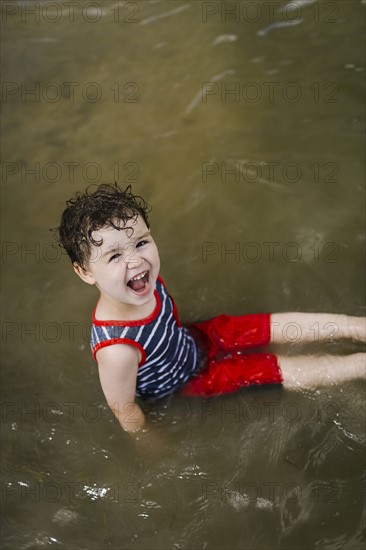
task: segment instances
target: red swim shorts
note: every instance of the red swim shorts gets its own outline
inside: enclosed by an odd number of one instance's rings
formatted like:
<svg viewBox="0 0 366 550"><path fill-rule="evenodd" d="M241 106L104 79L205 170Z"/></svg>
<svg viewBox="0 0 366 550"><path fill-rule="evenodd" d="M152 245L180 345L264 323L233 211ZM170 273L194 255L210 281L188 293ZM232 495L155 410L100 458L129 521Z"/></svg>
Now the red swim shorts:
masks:
<svg viewBox="0 0 366 550"><path fill-rule="evenodd" d="M270 314L248 314L250 315L236 316L220 315L208 321L193 324L188 327L196 341L199 349L205 351L205 366L186 383L180 395L209 397L236 391L240 388L252 385L271 384L281 384L283 379L276 355L263 353L243 353L244 350L266 345L270 342Z"/></svg>

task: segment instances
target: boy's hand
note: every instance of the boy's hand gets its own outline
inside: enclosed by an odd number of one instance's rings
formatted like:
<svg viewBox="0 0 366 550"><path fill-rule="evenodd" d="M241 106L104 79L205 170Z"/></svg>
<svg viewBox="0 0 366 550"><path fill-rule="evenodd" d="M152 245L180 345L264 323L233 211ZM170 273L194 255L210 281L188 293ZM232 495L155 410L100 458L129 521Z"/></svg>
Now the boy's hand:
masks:
<svg viewBox="0 0 366 550"><path fill-rule="evenodd" d="M161 429L153 424L147 422L144 427L136 432L130 434L135 443L136 452L140 454L145 458L159 461L167 457L171 452L171 447L167 438L167 434L163 433Z"/></svg>
<svg viewBox="0 0 366 550"><path fill-rule="evenodd" d="M122 428L126 431L131 434L138 434L145 425L145 417L143 412L137 403L133 401L131 402L123 403L120 399L119 401L109 405L112 411L116 417L119 421Z"/></svg>

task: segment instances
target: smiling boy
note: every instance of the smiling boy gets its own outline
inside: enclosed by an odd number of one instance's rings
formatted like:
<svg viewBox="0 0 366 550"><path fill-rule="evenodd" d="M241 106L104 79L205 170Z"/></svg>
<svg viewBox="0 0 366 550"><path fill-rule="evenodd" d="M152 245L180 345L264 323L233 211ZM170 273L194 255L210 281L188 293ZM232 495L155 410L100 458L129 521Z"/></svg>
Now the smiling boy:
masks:
<svg viewBox="0 0 366 550"><path fill-rule="evenodd" d="M312 327L316 321L319 327L319 339L350 338L360 341L365 341L365 319L340 315L296 313L258 314L235 316L220 315L211 320L185 327L181 325L175 304L160 276L160 261L157 247L152 237L147 216L149 209L143 199L132 194L130 187L123 191L116 185L102 184L93 192L87 191L68 201L58 229L59 242L67 251L77 275L85 282L96 287L101 295L93 314L91 348L98 365L101 385L108 404L124 430L136 433L145 423L145 416L135 397L160 398L179 391L183 395L209 397L234 391L255 384L283 384L289 388L307 387L364 376L365 364L364 354L359 353L344 357L288 358L266 353L242 353L270 342L283 343L290 339L289 327L296 325L300 330L302 343L315 339Z"/></svg>

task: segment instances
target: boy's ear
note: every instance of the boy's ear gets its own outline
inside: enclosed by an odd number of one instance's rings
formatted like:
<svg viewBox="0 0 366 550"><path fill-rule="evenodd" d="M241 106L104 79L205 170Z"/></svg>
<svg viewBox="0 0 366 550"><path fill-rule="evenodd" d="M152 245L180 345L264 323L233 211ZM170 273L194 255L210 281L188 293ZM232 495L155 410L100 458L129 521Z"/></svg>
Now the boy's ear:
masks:
<svg viewBox="0 0 366 550"><path fill-rule="evenodd" d="M75 272L82 280L88 284L93 285L95 284L95 280L91 273L89 271L75 263L74 262L73 267L73 268Z"/></svg>

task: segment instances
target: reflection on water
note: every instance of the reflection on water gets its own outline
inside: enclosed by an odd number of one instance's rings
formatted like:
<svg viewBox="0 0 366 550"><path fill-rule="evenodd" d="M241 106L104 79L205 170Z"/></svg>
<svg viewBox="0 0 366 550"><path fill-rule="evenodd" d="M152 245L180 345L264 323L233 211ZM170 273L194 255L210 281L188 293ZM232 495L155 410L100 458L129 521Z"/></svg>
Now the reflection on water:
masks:
<svg viewBox="0 0 366 550"><path fill-rule="evenodd" d="M71 8L62 2L7 2L2 4L3 66L3 167L4 301L3 308L5 352L2 371L7 390L3 400L3 502L7 507L2 547L7 548L149 548L362 548L362 467L366 441L361 389L359 382L297 395L269 387L207 402L174 398L145 406L149 418L161 435L161 449L138 450L117 425L104 404L94 363L89 352L89 319L97 295L74 277L67 259L53 248L47 228L55 226L66 198L89 183L117 180L141 193L153 206L151 222L162 260L162 272L178 304L183 321L202 320L220 312L318 310L364 315L363 143L364 58L361 47L365 4L361 1L337 2L299 0L270 7L268 2L133 1L78 3ZM338 348L340 352L357 351L351 343Z"/></svg>

